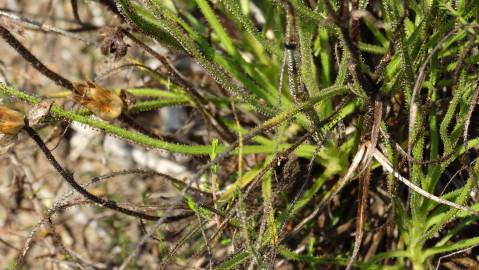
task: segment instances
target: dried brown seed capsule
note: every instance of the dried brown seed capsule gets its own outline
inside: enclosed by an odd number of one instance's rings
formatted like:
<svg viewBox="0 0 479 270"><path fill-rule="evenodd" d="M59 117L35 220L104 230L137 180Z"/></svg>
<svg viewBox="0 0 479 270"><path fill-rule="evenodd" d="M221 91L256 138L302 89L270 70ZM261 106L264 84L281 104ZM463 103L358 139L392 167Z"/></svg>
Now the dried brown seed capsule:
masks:
<svg viewBox="0 0 479 270"><path fill-rule="evenodd" d="M121 89L120 93L120 97L122 100L127 110L129 111L132 109L136 102L136 100L135 96L134 96L124 89Z"/></svg>
<svg viewBox="0 0 479 270"><path fill-rule="evenodd" d="M100 46L101 53L106 56L110 54L114 54L116 60L118 60L125 56L127 52L128 46L123 39L124 37L123 33L120 27L106 27L100 30L100 34L101 39Z"/></svg>
<svg viewBox="0 0 479 270"><path fill-rule="evenodd" d="M94 83L90 81L75 83L74 84L76 92L74 96L75 101L86 107L99 117L104 120L109 121L113 120L117 118L121 115L124 106L123 102L120 97L111 91L107 89L98 86Z"/></svg>
<svg viewBox="0 0 479 270"><path fill-rule="evenodd" d="M18 133L24 126L25 125L24 120L24 115L21 113L3 106L0 106L0 133L6 134L9 135L14 135Z"/></svg>

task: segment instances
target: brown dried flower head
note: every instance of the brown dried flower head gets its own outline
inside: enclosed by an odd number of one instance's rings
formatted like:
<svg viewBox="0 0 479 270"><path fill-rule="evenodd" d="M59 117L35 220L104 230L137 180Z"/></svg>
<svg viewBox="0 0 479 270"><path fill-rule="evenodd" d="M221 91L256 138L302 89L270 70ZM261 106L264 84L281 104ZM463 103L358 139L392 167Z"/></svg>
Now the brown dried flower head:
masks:
<svg viewBox="0 0 479 270"><path fill-rule="evenodd" d="M111 91L107 89L98 86L91 81L87 81L83 82L74 83L75 88L76 92L74 96L75 101L86 107L99 117L104 120L109 121L113 120L117 118L121 115L124 106L123 102L120 97Z"/></svg>
<svg viewBox="0 0 479 270"><path fill-rule="evenodd" d="M24 120L24 115L21 113L17 111L11 109L4 106L0 106L0 133L10 135L14 135L18 133L24 126L25 125Z"/></svg>

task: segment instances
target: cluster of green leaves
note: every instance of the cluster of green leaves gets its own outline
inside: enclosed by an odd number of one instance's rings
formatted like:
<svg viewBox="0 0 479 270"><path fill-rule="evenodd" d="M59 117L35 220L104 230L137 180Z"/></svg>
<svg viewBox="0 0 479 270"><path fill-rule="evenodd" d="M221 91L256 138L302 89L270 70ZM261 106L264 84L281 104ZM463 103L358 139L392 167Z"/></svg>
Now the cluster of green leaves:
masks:
<svg viewBox="0 0 479 270"><path fill-rule="evenodd" d="M242 112L253 112L266 121L249 131L230 123L229 128L240 136L239 147L229 148L226 144L196 145L180 145L150 137L55 106L51 110L53 117L76 121L128 140L153 148L194 155L208 155L215 160L224 150L240 156L250 154L265 154L265 161L243 175L241 163L236 178L230 180L230 187L219 200L222 206L235 202L240 216L230 222L241 227L244 249L219 265L217 269L233 269L251 260L260 265L265 264L263 255L272 250L289 260L316 266L320 264L347 265L348 252L333 257L315 253L313 246L309 255L298 255L281 242L281 231L290 217L304 218L305 208L328 200L331 193L325 187L346 173L356 149L362 143L358 132L346 133L332 128L341 122L357 131L364 120L363 112L367 111L368 97L348 68L350 56L338 27L328 18L327 10L321 1L311 8L302 0L278 1L197 0L180 2L152 0L139 1L117 0L119 9L132 26L174 52L187 52L228 93L229 97L208 96L208 101L221 110L237 106ZM469 139L468 134L478 135L477 130L468 130L478 93L477 62L479 4L475 1L417 0L406 1L384 0L380 1L360 1L352 16L360 26L354 39L361 54L361 71L376 82L377 91L389 103L389 110L380 126L386 134L381 141L390 163L399 172L406 171L412 183L432 194L437 194L451 179L450 172L462 164L466 183L449 189L439 197L460 204L466 204L476 183L479 167L470 156L470 149L479 144L479 138ZM373 167L374 176L387 175L387 185L393 208L390 215L394 218L399 234L394 251L381 250L366 261L355 263L355 267L366 269L385 269L384 262L388 262L391 269L400 269L412 264L415 269L422 269L434 262L438 256L479 245L479 237L466 238L458 237L468 226L477 222L478 216L442 205L411 191L406 203L402 198L394 176L377 163ZM284 131L292 128L317 131L316 135L324 140L316 155L316 146L303 141L295 150L296 155L310 160L316 158L320 172L298 199L281 209L275 209L272 202L275 191L273 172L278 154L292 147L291 140ZM284 45L287 38L284 5L291 5L297 23L292 34L297 35L298 78L309 92L308 100L298 104L290 94L282 88L287 62ZM155 89L129 89L130 94L151 97L151 101L136 104L132 112L155 110L164 106L197 105L188 91L172 82L172 92ZM264 221L258 214L246 219L242 190L256 180L261 181ZM41 100L1 84L0 90L4 95L15 96L33 104ZM212 219L213 215L189 199L190 206L204 218ZM321 120L329 119L319 127L305 112L312 110ZM276 127L276 136L268 137L261 132ZM259 221L266 222L266 229L261 231ZM345 101L340 109L334 109L341 99ZM441 230L451 223L452 227L445 231ZM411 155L404 163L404 155ZM398 146L409 150L398 151ZM382 176L372 181L382 181ZM160 77L162 83L168 79Z"/></svg>

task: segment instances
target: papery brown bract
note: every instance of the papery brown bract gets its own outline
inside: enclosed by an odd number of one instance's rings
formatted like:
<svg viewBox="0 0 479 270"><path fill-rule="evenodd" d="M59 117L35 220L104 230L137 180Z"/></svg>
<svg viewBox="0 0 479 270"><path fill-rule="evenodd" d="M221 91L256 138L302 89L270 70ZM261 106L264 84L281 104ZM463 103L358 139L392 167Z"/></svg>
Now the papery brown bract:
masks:
<svg viewBox="0 0 479 270"><path fill-rule="evenodd" d="M24 120L24 115L21 113L17 111L11 109L4 106L0 106L0 133L6 134L9 135L14 135L18 133L24 126L25 125Z"/></svg>
<svg viewBox="0 0 479 270"><path fill-rule="evenodd" d="M120 97L111 91L107 89L98 86L94 83L90 81L74 83L74 85L76 92L74 96L75 101L86 107L99 117L104 120L109 121L113 120L117 118L121 115L124 106L123 102Z"/></svg>

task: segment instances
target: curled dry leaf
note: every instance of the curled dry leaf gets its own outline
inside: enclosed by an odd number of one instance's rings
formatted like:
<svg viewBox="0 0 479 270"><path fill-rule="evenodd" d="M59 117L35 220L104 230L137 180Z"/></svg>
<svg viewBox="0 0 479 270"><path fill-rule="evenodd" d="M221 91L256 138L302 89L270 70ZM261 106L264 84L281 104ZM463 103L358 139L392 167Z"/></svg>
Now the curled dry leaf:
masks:
<svg viewBox="0 0 479 270"><path fill-rule="evenodd" d="M34 127L40 124L50 112L50 110L53 104L53 101L49 100L45 100L35 105L28 111L27 116L28 122L30 126Z"/></svg>
<svg viewBox="0 0 479 270"><path fill-rule="evenodd" d="M74 100L82 105L86 107L99 117L104 120L109 121L113 120L119 117L123 110L124 105L122 99L117 95L111 91L107 89L98 86L91 81L87 81L81 82L74 83L75 91Z"/></svg>
<svg viewBox="0 0 479 270"><path fill-rule="evenodd" d="M0 106L0 133L10 135L16 135L24 126L25 125L24 120L24 115L21 113L17 111L11 109L4 106Z"/></svg>

